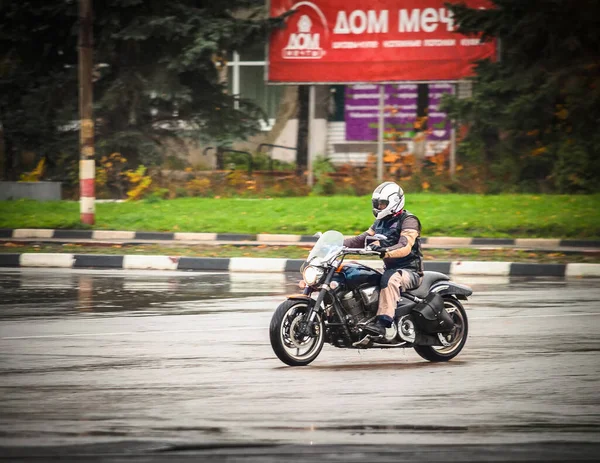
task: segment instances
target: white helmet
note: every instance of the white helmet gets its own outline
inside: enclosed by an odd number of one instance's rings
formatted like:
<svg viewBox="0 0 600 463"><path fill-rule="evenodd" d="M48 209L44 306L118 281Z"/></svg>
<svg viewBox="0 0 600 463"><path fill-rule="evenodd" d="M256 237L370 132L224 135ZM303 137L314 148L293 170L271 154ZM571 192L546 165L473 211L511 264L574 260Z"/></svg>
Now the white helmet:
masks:
<svg viewBox="0 0 600 463"><path fill-rule="evenodd" d="M375 189L372 195L373 214L378 219L382 219L390 215L392 215L402 210L405 203L404 193L401 187L397 184L393 182L384 182Z"/></svg>

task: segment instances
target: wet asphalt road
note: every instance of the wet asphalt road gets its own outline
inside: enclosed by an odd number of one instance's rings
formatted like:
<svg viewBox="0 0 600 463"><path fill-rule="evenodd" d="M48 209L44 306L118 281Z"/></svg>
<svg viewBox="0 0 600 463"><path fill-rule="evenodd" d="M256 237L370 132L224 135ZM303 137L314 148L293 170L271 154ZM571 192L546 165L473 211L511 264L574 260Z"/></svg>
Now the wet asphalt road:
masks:
<svg viewBox="0 0 600 463"><path fill-rule="evenodd" d="M470 284L476 293L466 305L470 320L470 336L464 351L450 363L432 365L407 349L357 351L337 349L327 345L317 360L306 368L285 367L271 351L267 331L272 312L286 295L294 292L298 275L49 270L0 270L0 460L21 461L58 454L88 461L160 461L167 454L177 462L200 455L214 461L364 461L366 454L380 461L496 460L594 460L600 450L600 280L461 278L457 282Z"/></svg>

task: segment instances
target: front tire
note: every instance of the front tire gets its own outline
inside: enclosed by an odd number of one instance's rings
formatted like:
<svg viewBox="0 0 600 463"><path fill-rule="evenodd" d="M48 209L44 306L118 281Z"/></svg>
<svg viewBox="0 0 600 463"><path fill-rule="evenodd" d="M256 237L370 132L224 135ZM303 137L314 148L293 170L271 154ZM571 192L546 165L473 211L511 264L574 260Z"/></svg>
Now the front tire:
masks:
<svg viewBox="0 0 600 463"><path fill-rule="evenodd" d="M415 351L423 358L432 362L442 362L449 361L460 353L466 342L468 334L468 321L465 309L459 301L453 297L444 297L444 305L445 309L453 319L457 330L453 334L448 346L414 346Z"/></svg>
<svg viewBox="0 0 600 463"><path fill-rule="evenodd" d="M310 364L320 353L324 343L324 330L323 324L318 314L315 329L316 336L299 336L297 332L298 325L308 311L309 307L307 301L301 300L288 300L279 305L272 317L269 330L270 336L270 341L274 352L281 361L290 366L304 366Z"/></svg>

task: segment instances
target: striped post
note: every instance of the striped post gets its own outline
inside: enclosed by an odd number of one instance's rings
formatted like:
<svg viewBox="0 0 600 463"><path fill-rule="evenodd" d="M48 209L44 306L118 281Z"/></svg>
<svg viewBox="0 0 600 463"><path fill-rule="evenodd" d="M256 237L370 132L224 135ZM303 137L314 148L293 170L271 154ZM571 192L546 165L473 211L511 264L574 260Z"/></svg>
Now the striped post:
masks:
<svg viewBox="0 0 600 463"><path fill-rule="evenodd" d="M94 159L80 159L80 219L83 224L93 225L95 222L95 163Z"/></svg>
<svg viewBox="0 0 600 463"><path fill-rule="evenodd" d="M93 98L92 90L93 86L92 79L93 56L92 17L92 0L79 0L79 101L80 123L80 219L82 223L90 225L95 224L95 172L94 149L94 124L92 110Z"/></svg>

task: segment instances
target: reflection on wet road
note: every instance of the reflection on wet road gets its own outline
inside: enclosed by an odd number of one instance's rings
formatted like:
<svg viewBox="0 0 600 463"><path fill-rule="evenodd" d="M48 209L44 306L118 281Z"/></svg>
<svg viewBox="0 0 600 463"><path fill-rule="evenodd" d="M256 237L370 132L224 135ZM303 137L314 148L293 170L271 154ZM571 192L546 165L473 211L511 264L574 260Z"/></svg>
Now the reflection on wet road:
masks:
<svg viewBox="0 0 600 463"><path fill-rule="evenodd" d="M191 442L388 443L494 443L552 440L598 442L600 426L600 289L597 280L547 280L459 279L476 290L466 307L470 318L470 337L463 352L449 364L430 364L409 350L344 351L327 345L315 363L303 368L285 367L272 353L267 334L272 312L286 295L296 291L297 275L155 272L30 270L0 272L0 443L30 445L134 439L187 443Z"/></svg>

